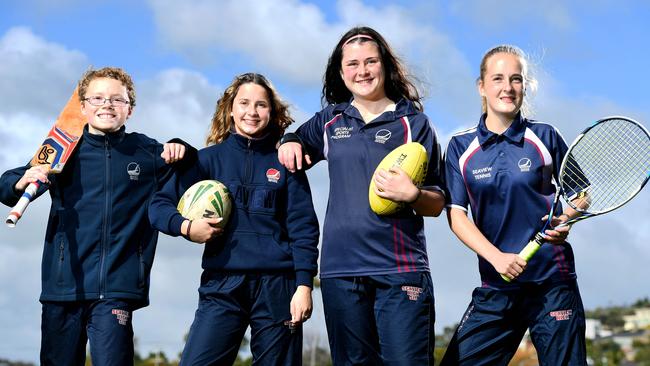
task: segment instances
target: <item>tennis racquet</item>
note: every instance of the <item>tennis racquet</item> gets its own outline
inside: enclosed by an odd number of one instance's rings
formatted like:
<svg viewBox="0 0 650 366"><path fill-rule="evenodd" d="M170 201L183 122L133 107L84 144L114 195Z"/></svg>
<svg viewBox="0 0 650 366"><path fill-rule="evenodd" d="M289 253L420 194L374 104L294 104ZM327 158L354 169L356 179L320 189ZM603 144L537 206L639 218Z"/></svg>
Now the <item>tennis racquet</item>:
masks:
<svg viewBox="0 0 650 366"><path fill-rule="evenodd" d="M620 116L613 116L599 120L582 132L570 146L562 162L558 179L559 187L549 212L548 219L543 227L518 255L528 262L545 242L543 232L552 227L551 222L560 195L567 204L581 214L559 226L564 226L612 211L622 206L638 194L650 178L650 136L647 130L639 123L629 118ZM505 281L511 282L506 276L500 275Z"/></svg>

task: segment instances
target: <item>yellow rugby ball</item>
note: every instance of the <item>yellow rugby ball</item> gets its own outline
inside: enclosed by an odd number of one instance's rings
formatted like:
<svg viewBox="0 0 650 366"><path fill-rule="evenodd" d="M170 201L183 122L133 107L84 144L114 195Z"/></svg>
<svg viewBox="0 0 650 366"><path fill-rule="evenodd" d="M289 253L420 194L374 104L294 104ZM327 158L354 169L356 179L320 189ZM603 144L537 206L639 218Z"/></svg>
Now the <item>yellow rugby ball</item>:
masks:
<svg viewBox="0 0 650 366"><path fill-rule="evenodd" d="M410 142L396 148L392 151L380 162L375 171L375 175L379 169L383 169L387 171L393 166L397 166L406 172L416 186L421 187L426 176L428 164L428 158L426 150L422 145L416 142ZM390 215L402 209L405 204L396 202L379 197L375 192L374 173L369 188L369 202L371 210L379 215Z"/></svg>
<svg viewBox="0 0 650 366"><path fill-rule="evenodd" d="M191 220L195 220L203 218L216 218L220 217L224 219L216 226L222 228L226 225L232 206L229 190L221 182L214 180L204 180L196 183L186 190L186 191L180 199L177 208L178 212L184 217Z"/></svg>

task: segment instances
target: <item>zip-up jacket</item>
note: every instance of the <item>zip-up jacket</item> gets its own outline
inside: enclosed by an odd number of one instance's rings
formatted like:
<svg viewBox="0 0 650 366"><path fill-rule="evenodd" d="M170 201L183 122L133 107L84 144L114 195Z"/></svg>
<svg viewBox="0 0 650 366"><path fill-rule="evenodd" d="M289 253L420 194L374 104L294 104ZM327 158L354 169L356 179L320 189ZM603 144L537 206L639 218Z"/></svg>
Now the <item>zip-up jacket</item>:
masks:
<svg viewBox="0 0 650 366"><path fill-rule="evenodd" d="M153 226L161 231L178 237L184 219L176 210L177 202L188 187L201 180L212 179L222 182L231 191L232 209L224 234L205 244L202 265L205 270L241 272L295 272L297 285L312 285L312 279L317 270L318 244L319 231L308 182L304 172L291 173L280 164L277 158L276 141L270 136L259 139L250 139L231 133L223 142L200 150L198 164L186 172L176 173L151 202L149 214Z"/></svg>
<svg viewBox="0 0 650 366"><path fill-rule="evenodd" d="M408 206L392 216L379 216L371 210L368 199L368 190L374 171L382 159L396 147L409 142L419 142L424 146L429 157L429 165L424 184L425 189L442 191L440 150L436 135L426 115L416 110L412 102L403 99L397 102L395 110L385 112L369 123L364 122L358 110L349 103L331 105L319 112L296 131L314 163L327 159L330 182L329 199L324 226L320 274L321 278L375 275L408 272L429 272L429 267L423 225L423 219Z"/></svg>
<svg viewBox="0 0 650 366"><path fill-rule="evenodd" d="M112 298L131 299L141 306L148 305L149 275L153 262L157 239L157 233L149 223L146 211L150 198L171 174L171 169L160 156L162 145L144 135L137 133L125 133L124 126L117 132L105 135L91 135L86 126L76 151L67 163L62 173L49 176L51 204L42 257L42 286L41 301L73 301ZM0 201L9 206L13 206L21 196L14 189L15 185L29 167L27 165L5 172L0 179ZM36 195L42 195L48 187L42 187Z"/></svg>

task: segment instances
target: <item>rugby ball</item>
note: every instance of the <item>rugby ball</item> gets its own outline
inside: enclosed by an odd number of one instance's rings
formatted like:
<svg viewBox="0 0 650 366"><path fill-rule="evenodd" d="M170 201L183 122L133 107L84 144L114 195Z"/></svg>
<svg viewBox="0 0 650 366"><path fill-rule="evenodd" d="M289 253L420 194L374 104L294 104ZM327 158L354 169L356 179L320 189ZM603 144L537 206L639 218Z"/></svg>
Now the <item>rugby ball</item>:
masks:
<svg viewBox="0 0 650 366"><path fill-rule="evenodd" d="M380 162L375 171L375 175L379 169L383 169L387 171L393 166L397 166L406 172L416 186L421 187L426 176L428 164L428 158L426 150L422 145L416 142L410 142L396 148L392 151ZM402 209L406 203L392 201L378 196L375 192L374 173L369 188L369 202L371 210L379 215L390 215Z"/></svg>
<svg viewBox="0 0 650 366"><path fill-rule="evenodd" d="M195 220L203 218L216 218L220 217L224 219L216 226L222 228L226 225L231 209L232 204L229 190L221 182L214 180L203 180L192 185L183 195L180 199L177 208L180 214L184 217L191 220Z"/></svg>

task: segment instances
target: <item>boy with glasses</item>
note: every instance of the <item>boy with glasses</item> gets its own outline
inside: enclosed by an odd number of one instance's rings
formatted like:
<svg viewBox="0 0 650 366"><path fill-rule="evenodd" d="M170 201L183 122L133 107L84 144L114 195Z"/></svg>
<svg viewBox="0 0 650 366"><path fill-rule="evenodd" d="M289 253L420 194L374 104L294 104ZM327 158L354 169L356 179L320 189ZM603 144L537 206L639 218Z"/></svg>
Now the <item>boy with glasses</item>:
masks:
<svg viewBox="0 0 650 366"><path fill-rule="evenodd" d="M61 174L48 176L48 166L25 166L9 170L0 177L0 202L13 207L31 181L48 183L52 203L46 232L42 262L42 316L41 365L85 365L86 344L89 339L93 365L132 365L134 357L132 311L148 305L149 277L157 241L157 231L151 228L147 216L147 208L150 198L169 177L174 163L195 150L179 140L163 145L144 135L125 131L124 125L132 113L135 103L135 92L131 77L120 68L107 67L97 70L88 70L79 82L78 94L87 124L76 150ZM42 186L36 196L43 194L47 188Z"/></svg>

